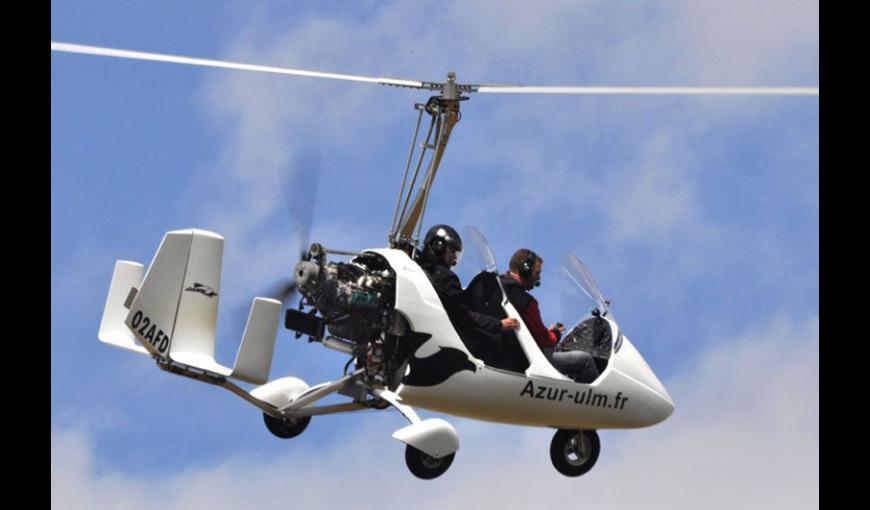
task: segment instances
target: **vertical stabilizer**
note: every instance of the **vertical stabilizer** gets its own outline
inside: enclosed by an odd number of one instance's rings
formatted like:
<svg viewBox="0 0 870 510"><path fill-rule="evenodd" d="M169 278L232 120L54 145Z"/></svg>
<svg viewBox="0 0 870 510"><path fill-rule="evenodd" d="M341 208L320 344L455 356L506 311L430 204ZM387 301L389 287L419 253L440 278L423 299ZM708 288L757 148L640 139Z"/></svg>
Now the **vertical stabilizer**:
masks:
<svg viewBox="0 0 870 510"><path fill-rule="evenodd" d="M269 377L280 315L282 308L281 301L259 297L254 300L231 376L244 381L256 384L263 384L267 382Z"/></svg>
<svg viewBox="0 0 870 510"><path fill-rule="evenodd" d="M217 287L220 274L220 260L222 256L222 239L219 235L199 230L190 229L167 232L154 258L131 305L125 322L135 336L151 354L168 359L173 348L188 349L193 345L208 349L204 344L203 335L191 331L193 325L199 325L211 332L211 352L213 353L217 303ZM192 334L194 339L182 339L177 347L172 344L177 333ZM191 299L191 293L207 302L199 303Z"/></svg>
<svg viewBox="0 0 870 510"><path fill-rule="evenodd" d="M125 303L132 290L139 287L145 270L142 264L126 261L116 261L109 291L100 325L98 336L100 341L125 349L141 353L148 354L147 350L138 343L130 329L124 324L128 313Z"/></svg>
<svg viewBox="0 0 870 510"><path fill-rule="evenodd" d="M220 235L202 230L188 230L191 246L181 289L170 351L170 358L175 359L180 356L197 355L213 360L214 356L223 248L224 240Z"/></svg>

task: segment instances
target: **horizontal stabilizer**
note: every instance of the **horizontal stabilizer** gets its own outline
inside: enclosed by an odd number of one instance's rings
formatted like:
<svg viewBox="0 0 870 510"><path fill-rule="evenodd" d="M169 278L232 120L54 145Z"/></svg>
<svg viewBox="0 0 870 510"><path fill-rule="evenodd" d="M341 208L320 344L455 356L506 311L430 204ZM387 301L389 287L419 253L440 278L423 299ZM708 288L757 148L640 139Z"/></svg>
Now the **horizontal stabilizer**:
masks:
<svg viewBox="0 0 870 510"><path fill-rule="evenodd" d="M144 266L138 263L126 261L116 261L108 295L100 325L98 336L100 341L125 349L144 354L149 353L142 345L138 343L133 333L124 323L128 313L125 303L132 290L141 284L144 272Z"/></svg>

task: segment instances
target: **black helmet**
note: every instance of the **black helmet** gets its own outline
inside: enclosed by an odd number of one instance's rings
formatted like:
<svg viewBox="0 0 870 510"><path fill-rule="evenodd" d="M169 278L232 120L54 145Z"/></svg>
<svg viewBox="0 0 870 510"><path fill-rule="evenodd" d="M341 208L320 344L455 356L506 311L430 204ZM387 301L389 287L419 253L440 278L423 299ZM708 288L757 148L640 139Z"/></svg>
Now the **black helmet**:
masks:
<svg viewBox="0 0 870 510"><path fill-rule="evenodd" d="M461 237L451 226L440 224L430 228L425 237L424 242L424 250L432 253L440 258L444 255L448 246L452 248L456 253L458 258L461 254L463 247Z"/></svg>

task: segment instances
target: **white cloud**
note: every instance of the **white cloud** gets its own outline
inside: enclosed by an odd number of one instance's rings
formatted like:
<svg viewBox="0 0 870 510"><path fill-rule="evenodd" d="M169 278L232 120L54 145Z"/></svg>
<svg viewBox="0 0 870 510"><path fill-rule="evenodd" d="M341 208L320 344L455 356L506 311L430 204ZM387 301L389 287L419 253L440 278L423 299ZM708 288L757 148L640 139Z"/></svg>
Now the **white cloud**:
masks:
<svg viewBox="0 0 870 510"><path fill-rule="evenodd" d="M149 482L123 476L113 471L101 476L95 476L93 453L86 437L80 433L53 433L51 443L51 507L56 509L115 508L133 509L138 508L153 508L158 503L160 496L149 490Z"/></svg>
<svg viewBox="0 0 870 510"><path fill-rule="evenodd" d="M395 415L362 415L359 427L335 433L333 443L323 448L307 447L304 434L274 456L252 457L240 452L213 466L191 466L181 471L129 474L95 460L86 433L61 431L52 433L52 508L100 508L264 508L333 508L349 505L359 508L380 508L387 504L411 504L419 508L456 507L486 501L487 505L507 509L575 504L672 509L719 508L816 508L818 504L819 392L818 363L819 319L798 321L776 316L767 324L755 325L734 339L724 339L685 368L682 374L668 384L678 409L668 421L650 429L602 432L602 454L595 469L578 479L566 479L551 469L548 456L550 431L451 419L461 434L462 447L451 469L438 480L422 483L404 470L401 445L387 437L399 424ZM326 419L311 426L330 426Z"/></svg>
<svg viewBox="0 0 870 510"><path fill-rule="evenodd" d="M72 253L67 253L65 259L53 253L53 266L55 256L58 260L57 269L52 271L52 308L82 313L84 308L95 303L101 311L107 294L113 269L112 261L98 247L98 243L89 240L78 245Z"/></svg>
<svg viewBox="0 0 870 510"><path fill-rule="evenodd" d="M681 6L678 23L683 27L678 42L692 60L694 71L698 78L708 82L770 84L777 85L786 84L799 86L818 85L819 14L817 1L797 2L782 0L759 3L749 0L740 1L686 2Z"/></svg>
<svg viewBox="0 0 870 510"><path fill-rule="evenodd" d="M641 240L651 244L670 244L675 233L693 230L701 223L699 204L694 192L695 184L687 167L686 147L675 145L669 133L659 132L650 135L636 160L630 162L627 168L619 169L610 183L605 183L603 188L622 191L618 193L603 194L608 200L599 204L601 212L609 219L611 236L617 243L629 240Z"/></svg>

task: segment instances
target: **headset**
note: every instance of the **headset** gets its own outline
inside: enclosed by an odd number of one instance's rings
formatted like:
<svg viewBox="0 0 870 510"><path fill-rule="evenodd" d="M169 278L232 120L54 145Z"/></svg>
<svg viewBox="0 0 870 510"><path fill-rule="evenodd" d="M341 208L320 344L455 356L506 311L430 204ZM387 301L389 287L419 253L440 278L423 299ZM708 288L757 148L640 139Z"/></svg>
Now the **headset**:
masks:
<svg viewBox="0 0 870 510"><path fill-rule="evenodd" d="M424 244L424 250L428 249L438 257L443 257L448 247L452 247L457 252L457 256L461 255L462 247L462 241L460 236L451 226L443 225L436 225L429 229L425 237ZM458 262L458 258L454 265Z"/></svg>
<svg viewBox="0 0 870 510"><path fill-rule="evenodd" d="M519 269L519 273L521 277L525 280L529 280L532 276L535 265L538 258L537 254L533 251L529 249L526 257L521 264ZM538 278L533 282L533 286L536 287L540 286L540 279Z"/></svg>

